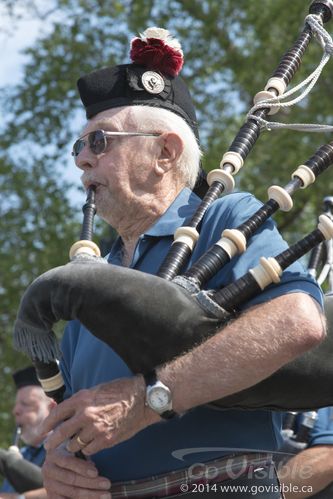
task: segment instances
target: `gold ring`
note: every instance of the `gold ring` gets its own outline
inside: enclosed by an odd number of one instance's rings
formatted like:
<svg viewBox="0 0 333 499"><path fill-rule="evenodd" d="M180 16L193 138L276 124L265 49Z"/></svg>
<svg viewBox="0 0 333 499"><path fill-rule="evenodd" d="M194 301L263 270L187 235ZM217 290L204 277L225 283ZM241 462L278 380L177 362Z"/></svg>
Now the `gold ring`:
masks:
<svg viewBox="0 0 333 499"><path fill-rule="evenodd" d="M88 445L89 444L85 442L79 437L81 436L77 436L76 438L77 442L78 443L80 447L84 447Z"/></svg>

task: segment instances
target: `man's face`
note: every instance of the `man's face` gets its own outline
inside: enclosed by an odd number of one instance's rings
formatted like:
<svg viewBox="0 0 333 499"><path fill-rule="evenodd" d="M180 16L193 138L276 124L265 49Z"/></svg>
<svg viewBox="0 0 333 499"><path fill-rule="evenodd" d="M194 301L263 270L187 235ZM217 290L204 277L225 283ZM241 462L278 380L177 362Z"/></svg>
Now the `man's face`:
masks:
<svg viewBox="0 0 333 499"><path fill-rule="evenodd" d="M22 430L21 437L24 442L31 445L38 445L41 443L40 434L40 425L50 412L50 400L45 395L41 387L35 386L26 386L21 388L17 391L15 404L13 409L13 413L17 425L21 427Z"/></svg>
<svg viewBox="0 0 333 499"><path fill-rule="evenodd" d="M108 140L105 152L95 156L86 145L76 159L76 165L83 170L82 181L86 188L91 184L96 185L96 197L95 201L98 214L112 225L117 226L117 222L123 218L133 216L140 209L146 198L153 194L155 179L153 168L160 151L158 137L117 137ZM131 122L129 108L117 108L100 113L89 121L81 135L99 129L107 131L124 131L128 132L139 131Z"/></svg>

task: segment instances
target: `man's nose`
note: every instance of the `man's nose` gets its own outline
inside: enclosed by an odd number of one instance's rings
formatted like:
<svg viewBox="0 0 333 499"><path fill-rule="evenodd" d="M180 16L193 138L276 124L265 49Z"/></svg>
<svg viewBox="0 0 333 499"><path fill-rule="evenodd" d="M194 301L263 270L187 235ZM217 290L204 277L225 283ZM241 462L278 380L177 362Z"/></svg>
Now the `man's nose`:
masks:
<svg viewBox="0 0 333 499"><path fill-rule="evenodd" d="M12 413L15 418L17 416L20 415L21 411L20 405L16 403L13 408Z"/></svg>
<svg viewBox="0 0 333 499"><path fill-rule="evenodd" d="M93 168L96 164L96 157L92 152L87 144L85 144L85 145L78 155L75 159L75 163L77 167L84 171Z"/></svg>

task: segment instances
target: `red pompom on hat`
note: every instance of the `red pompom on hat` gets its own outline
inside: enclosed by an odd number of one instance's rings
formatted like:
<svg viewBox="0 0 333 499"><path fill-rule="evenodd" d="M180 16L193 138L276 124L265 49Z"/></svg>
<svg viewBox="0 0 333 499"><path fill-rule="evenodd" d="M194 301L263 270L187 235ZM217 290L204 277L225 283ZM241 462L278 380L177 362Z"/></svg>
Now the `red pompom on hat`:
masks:
<svg viewBox="0 0 333 499"><path fill-rule="evenodd" d="M78 87L81 99L86 109L86 114L88 119L107 109L124 106L143 105L166 109L182 117L192 129L199 142L198 127L195 110L190 93L184 81L179 74L184 62L183 52L179 41L170 34L168 30L162 28L152 27L132 39L130 50L131 63L102 68L81 77L78 81Z"/></svg>
<svg viewBox="0 0 333 499"><path fill-rule="evenodd" d="M146 30L138 37L134 38L131 42L130 58L136 64L142 65L153 70L173 77L177 76L182 68L184 60L182 49L180 44L177 39L173 38L167 29L153 27Z"/></svg>
<svg viewBox="0 0 333 499"><path fill-rule="evenodd" d="M186 84L179 73L183 66L184 58L180 43L166 29L153 27L147 29L138 37L132 38L130 54L132 63L98 69L80 77L77 84L81 99L86 111L87 118L91 119L99 113L108 109L126 106L151 106L155 108L165 109L178 115L188 124L199 143L199 133L195 110L191 96ZM195 190L202 198L206 192L208 187L204 179L205 175L201 169Z"/></svg>

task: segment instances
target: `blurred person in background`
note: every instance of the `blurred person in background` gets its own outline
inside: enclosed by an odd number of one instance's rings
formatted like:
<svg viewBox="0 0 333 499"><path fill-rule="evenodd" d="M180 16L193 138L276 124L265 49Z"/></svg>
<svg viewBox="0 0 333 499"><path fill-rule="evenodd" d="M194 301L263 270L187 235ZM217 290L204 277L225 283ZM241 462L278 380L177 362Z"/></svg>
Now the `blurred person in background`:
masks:
<svg viewBox="0 0 333 499"><path fill-rule="evenodd" d="M8 450L0 449L0 474L4 479L0 491L0 499L23 499L42 499L47 497L43 484L41 468L45 458L45 450L43 444L44 438L40 431L40 425L48 415L55 402L46 396L38 380L33 365L14 372L13 377L17 392L13 412L17 429L14 444ZM17 445L20 438L26 445L19 450Z"/></svg>

